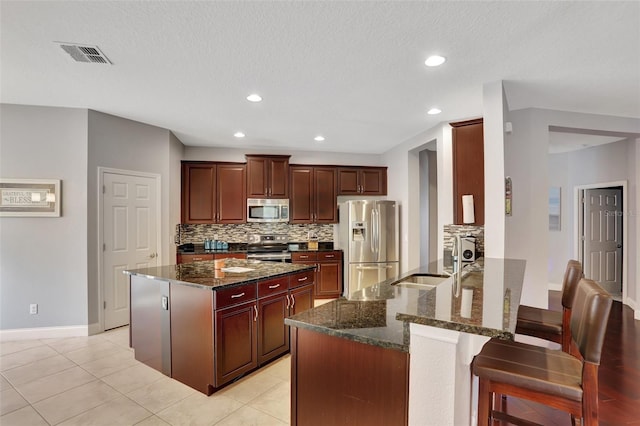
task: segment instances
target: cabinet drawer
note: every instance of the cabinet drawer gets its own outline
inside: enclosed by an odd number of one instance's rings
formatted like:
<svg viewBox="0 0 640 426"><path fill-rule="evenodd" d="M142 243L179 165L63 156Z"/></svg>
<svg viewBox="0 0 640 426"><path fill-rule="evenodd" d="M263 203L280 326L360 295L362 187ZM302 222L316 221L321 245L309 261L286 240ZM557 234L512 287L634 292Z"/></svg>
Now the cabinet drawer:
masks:
<svg viewBox="0 0 640 426"><path fill-rule="evenodd" d="M313 261L317 260L317 252L292 252L291 254L292 262L302 262Z"/></svg>
<svg viewBox="0 0 640 426"><path fill-rule="evenodd" d="M283 292L288 290L289 286L289 276L279 278L262 281L258 282L258 298L262 298L271 295Z"/></svg>
<svg viewBox="0 0 640 426"><path fill-rule="evenodd" d="M213 254L179 254L178 257L178 263L190 263L200 261L208 261L213 260L214 257Z"/></svg>
<svg viewBox="0 0 640 426"><path fill-rule="evenodd" d="M306 271L291 275L290 277L289 288L294 288L303 285L309 284L314 282L315 274L315 270Z"/></svg>
<svg viewBox="0 0 640 426"><path fill-rule="evenodd" d="M317 256L317 260L320 261L338 261L342 259L342 252L338 251L334 251L332 252L318 252Z"/></svg>
<svg viewBox="0 0 640 426"><path fill-rule="evenodd" d="M216 309L221 309L225 307L245 302L251 301L256 299L256 283L239 286L215 291Z"/></svg>
<svg viewBox="0 0 640 426"><path fill-rule="evenodd" d="M246 260L246 253L217 253L213 255L215 259L223 259L227 258L242 259Z"/></svg>

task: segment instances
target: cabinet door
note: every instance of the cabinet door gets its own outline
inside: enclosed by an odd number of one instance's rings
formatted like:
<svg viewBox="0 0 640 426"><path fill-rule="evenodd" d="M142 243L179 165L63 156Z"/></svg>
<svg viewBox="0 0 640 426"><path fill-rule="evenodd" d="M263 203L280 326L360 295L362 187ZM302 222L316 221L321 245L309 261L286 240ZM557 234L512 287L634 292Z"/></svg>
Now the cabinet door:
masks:
<svg viewBox="0 0 640 426"><path fill-rule="evenodd" d="M360 189L362 194L367 195L387 195L387 186L386 169L362 169L360 172Z"/></svg>
<svg viewBox="0 0 640 426"><path fill-rule="evenodd" d="M285 327L284 320L288 313L289 304L288 299L288 293L283 293L258 300L258 362L261 365L281 354L289 351L289 327Z"/></svg>
<svg viewBox="0 0 640 426"><path fill-rule="evenodd" d="M189 223L193 224L202 223L214 223L216 216L215 196L216 180L216 166L211 164L188 163L184 163L182 172L182 223Z"/></svg>
<svg viewBox="0 0 640 426"><path fill-rule="evenodd" d="M338 195L355 195L359 194L358 169L352 168L338 168Z"/></svg>
<svg viewBox="0 0 640 426"><path fill-rule="evenodd" d="M230 308L216 311L215 318L215 354L216 388L257 367L257 308L255 302L250 302Z"/></svg>
<svg viewBox="0 0 640 426"><path fill-rule="evenodd" d="M246 194L248 198L263 198L267 197L268 185L268 159L265 157L251 157L247 156L247 187Z"/></svg>
<svg viewBox="0 0 640 426"><path fill-rule="evenodd" d="M307 310L313 308L314 304L314 284L313 283L300 287L299 287L290 291L290 315L295 315L299 313Z"/></svg>
<svg viewBox="0 0 640 426"><path fill-rule="evenodd" d="M269 168L269 191L268 196L271 198L288 198L289 196L288 186L289 176L289 161L288 157L278 157L270 159L268 164Z"/></svg>
<svg viewBox="0 0 640 426"><path fill-rule="evenodd" d="M484 160L483 137L483 119L454 123L450 123L453 127L452 136L454 211L454 224L463 224L462 195L468 194L473 195L475 220L474 225L484 225Z"/></svg>
<svg viewBox="0 0 640 426"><path fill-rule="evenodd" d="M318 269L316 287L316 297L321 298L335 298L339 297L342 289L342 268L340 262L318 262Z"/></svg>
<svg viewBox="0 0 640 426"><path fill-rule="evenodd" d="M315 167L314 172L313 190L314 198L313 202L315 214L314 219L314 223L338 223L337 208L337 173L335 168L325 168Z"/></svg>
<svg viewBox="0 0 640 426"><path fill-rule="evenodd" d="M246 223L246 165L241 165L221 164L217 166L217 209L218 213L217 220L218 223Z"/></svg>
<svg viewBox="0 0 640 426"><path fill-rule="evenodd" d="M314 204L313 189L313 168L309 167L292 166L290 169L291 185L290 214L290 223L313 223L313 208Z"/></svg>

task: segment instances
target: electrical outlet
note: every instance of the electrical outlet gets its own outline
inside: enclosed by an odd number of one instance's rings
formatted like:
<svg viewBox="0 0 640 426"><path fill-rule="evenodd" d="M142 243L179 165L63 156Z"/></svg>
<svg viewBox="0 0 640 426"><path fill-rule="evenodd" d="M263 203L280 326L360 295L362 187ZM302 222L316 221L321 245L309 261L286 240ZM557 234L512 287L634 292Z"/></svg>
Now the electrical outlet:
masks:
<svg viewBox="0 0 640 426"><path fill-rule="evenodd" d="M38 304L30 304L29 308L29 312L31 315L38 314Z"/></svg>

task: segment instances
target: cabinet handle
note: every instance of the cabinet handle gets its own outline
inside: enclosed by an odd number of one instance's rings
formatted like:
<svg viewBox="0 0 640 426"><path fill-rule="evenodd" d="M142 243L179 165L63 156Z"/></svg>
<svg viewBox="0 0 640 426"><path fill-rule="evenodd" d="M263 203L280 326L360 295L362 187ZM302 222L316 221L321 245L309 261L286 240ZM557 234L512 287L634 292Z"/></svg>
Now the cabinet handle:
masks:
<svg viewBox="0 0 640 426"><path fill-rule="evenodd" d="M195 261L199 261L204 259L200 257L199 257L194 257L193 260Z"/></svg>
<svg viewBox="0 0 640 426"><path fill-rule="evenodd" d="M274 289L280 287L280 284L275 284L277 285L271 285L267 287L270 289Z"/></svg>
<svg viewBox="0 0 640 426"><path fill-rule="evenodd" d="M254 310L254 322L258 321L257 320L258 314L258 310L256 305L253 306Z"/></svg>
<svg viewBox="0 0 640 426"><path fill-rule="evenodd" d="M231 298L238 298L244 296L245 294L243 291L242 293L234 295L231 295Z"/></svg>
<svg viewBox="0 0 640 426"><path fill-rule="evenodd" d="M292 309L295 305L295 299L293 293L291 296L292 302L291 307Z"/></svg>
<svg viewBox="0 0 640 426"><path fill-rule="evenodd" d="M301 255L300 257L299 255L300 259L306 259L310 256L305 255Z"/></svg>
<svg viewBox="0 0 640 426"><path fill-rule="evenodd" d="M326 258L332 258L336 256L333 255L325 255Z"/></svg>
<svg viewBox="0 0 640 426"><path fill-rule="evenodd" d="M288 293L286 296L287 304L286 308L289 309L291 305L290 306L290 301Z"/></svg>
<svg viewBox="0 0 640 426"><path fill-rule="evenodd" d="M309 278L307 277L302 277L304 278L300 278L299 277L298 282L302 282L307 280Z"/></svg>

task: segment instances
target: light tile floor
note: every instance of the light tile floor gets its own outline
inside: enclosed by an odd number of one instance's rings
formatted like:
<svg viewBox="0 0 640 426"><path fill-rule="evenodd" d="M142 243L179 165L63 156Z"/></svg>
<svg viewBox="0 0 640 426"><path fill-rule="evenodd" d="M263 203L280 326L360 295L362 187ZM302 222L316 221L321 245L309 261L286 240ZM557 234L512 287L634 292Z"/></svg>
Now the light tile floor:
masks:
<svg viewBox="0 0 640 426"><path fill-rule="evenodd" d="M290 421L290 355L285 356L209 397L161 374L134 359L132 350L128 346L128 326L95 336L7 342L0 343L0 426L69 425L225 425L287 425Z"/></svg>

